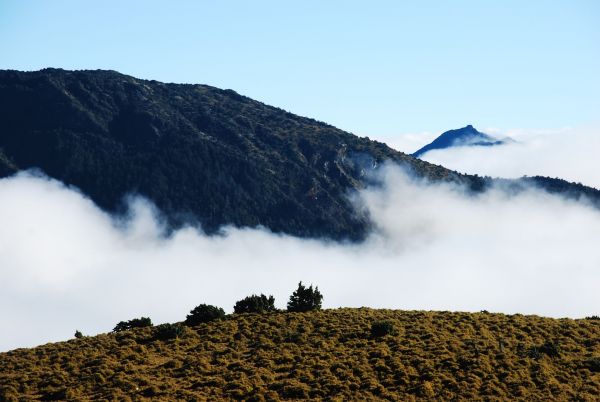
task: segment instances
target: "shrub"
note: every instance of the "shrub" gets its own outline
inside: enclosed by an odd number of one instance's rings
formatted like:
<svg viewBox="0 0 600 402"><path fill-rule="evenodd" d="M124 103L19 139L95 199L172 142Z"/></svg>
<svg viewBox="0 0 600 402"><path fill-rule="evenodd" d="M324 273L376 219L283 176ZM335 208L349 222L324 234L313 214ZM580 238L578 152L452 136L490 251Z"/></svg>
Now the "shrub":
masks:
<svg viewBox="0 0 600 402"><path fill-rule="evenodd" d="M142 317L126 321L122 321L117 324L113 330L113 332L119 332L136 328L147 327L152 326L151 318L147 317Z"/></svg>
<svg viewBox="0 0 600 402"><path fill-rule="evenodd" d="M529 348L527 355L531 358L536 359L540 359L544 353L545 354L550 357L560 357L560 346L556 342L546 341L545 343L539 346L534 346Z"/></svg>
<svg viewBox="0 0 600 402"><path fill-rule="evenodd" d="M542 355L537 346L531 346L527 351L527 357L534 359L540 359Z"/></svg>
<svg viewBox="0 0 600 402"><path fill-rule="evenodd" d="M77 330L76 330L74 334L74 337L78 339L83 337L83 335L81 331Z"/></svg>
<svg viewBox="0 0 600 402"><path fill-rule="evenodd" d="M596 315L592 315L592 316L585 317L586 320L600 320L600 316Z"/></svg>
<svg viewBox="0 0 600 402"><path fill-rule="evenodd" d="M212 305L201 304L193 309L187 317L186 316L185 324L189 326L194 326L203 323L209 322L214 320L221 319L225 317L225 313L223 309Z"/></svg>
<svg viewBox="0 0 600 402"><path fill-rule="evenodd" d="M560 354L560 349L559 344L555 342L548 341L539 347L539 351L551 357L558 357Z"/></svg>
<svg viewBox="0 0 600 402"><path fill-rule="evenodd" d="M377 321L372 323L370 332L372 337L382 337L386 335L391 335L395 334L395 329L393 323L389 321Z"/></svg>
<svg viewBox="0 0 600 402"><path fill-rule="evenodd" d="M281 391L281 395L285 398L301 400L305 400L308 399L311 388L307 385L298 381L294 380L290 380L286 382Z"/></svg>
<svg viewBox="0 0 600 402"><path fill-rule="evenodd" d="M156 330L154 335L155 339L161 340L165 340L176 339L180 337L184 334L185 330L184 326L180 324L173 324L167 323L156 326Z"/></svg>
<svg viewBox="0 0 600 402"><path fill-rule="evenodd" d="M600 357L591 357L584 361L584 367L588 369L594 373L600 373Z"/></svg>
<svg viewBox="0 0 600 402"><path fill-rule="evenodd" d="M4 385L0 387L0 401L13 402L18 402L20 394L19 393L15 387L11 385Z"/></svg>
<svg viewBox="0 0 600 402"><path fill-rule="evenodd" d="M249 296L237 302L234 307L234 313L256 313L271 312L276 311L274 304L274 297L272 296L268 297L262 294L260 296L254 295Z"/></svg>
<svg viewBox="0 0 600 402"><path fill-rule="evenodd" d="M291 312L304 312L314 310L320 310L323 297L317 287L313 289L312 285L308 288L302 285L302 282L300 282L296 291L295 290L291 296L287 305L287 310Z"/></svg>

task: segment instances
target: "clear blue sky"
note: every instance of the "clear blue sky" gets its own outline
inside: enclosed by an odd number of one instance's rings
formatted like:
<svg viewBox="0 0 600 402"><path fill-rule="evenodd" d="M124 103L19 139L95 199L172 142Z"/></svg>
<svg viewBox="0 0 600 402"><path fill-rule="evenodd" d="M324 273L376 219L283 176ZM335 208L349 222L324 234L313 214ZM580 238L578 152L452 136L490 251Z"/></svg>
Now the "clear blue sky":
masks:
<svg viewBox="0 0 600 402"><path fill-rule="evenodd" d="M229 89L290 111L322 120L358 134L372 136L424 131L439 132L471 123L480 127L521 128L545 128L597 123L600 118L600 1L322 1L84 1L0 0L0 69L34 70L49 66L70 69L112 69L138 77L173 82L203 83Z"/></svg>

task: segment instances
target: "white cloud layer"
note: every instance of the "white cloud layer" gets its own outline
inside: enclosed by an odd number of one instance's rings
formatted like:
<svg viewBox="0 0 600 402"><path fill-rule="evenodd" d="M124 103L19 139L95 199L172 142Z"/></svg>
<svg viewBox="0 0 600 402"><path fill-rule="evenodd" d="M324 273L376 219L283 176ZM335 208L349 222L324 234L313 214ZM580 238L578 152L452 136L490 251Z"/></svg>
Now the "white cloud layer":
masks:
<svg viewBox="0 0 600 402"><path fill-rule="evenodd" d="M600 235L600 212L584 205L532 190L508 199L501 191L493 190L478 198L465 196L459 187L423 184L412 180L394 166L382 169L384 187L365 190L358 196L370 212L379 229L362 244L341 244L273 234L263 229L227 229L225 236L209 237L190 227L164 238L155 210L141 198L131 202L131 218L126 222L116 222L78 192L48 178L23 174L0 181L0 314L3 320L0 351L70 338L77 328L88 334L110 331L118 321L149 315L155 323L181 321L192 308L201 303L216 304L231 312L234 302L252 293L274 294L278 307L282 308L299 281L317 284L325 296L324 307L359 306L412 309L491 311L577 317L599 313L600 251L597 246Z"/></svg>

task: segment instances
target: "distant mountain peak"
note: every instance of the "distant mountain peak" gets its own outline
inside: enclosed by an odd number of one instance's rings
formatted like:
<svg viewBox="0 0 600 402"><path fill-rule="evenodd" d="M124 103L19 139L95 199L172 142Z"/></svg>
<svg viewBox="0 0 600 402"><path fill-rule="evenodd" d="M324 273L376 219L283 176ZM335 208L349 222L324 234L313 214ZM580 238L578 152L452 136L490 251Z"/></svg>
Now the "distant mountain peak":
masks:
<svg viewBox="0 0 600 402"><path fill-rule="evenodd" d="M444 149L452 147L465 146L490 146L499 145L513 141L509 138L499 139L479 131L470 124L462 128L447 131L443 133L433 141L415 152L411 155L419 157L429 151L437 149Z"/></svg>

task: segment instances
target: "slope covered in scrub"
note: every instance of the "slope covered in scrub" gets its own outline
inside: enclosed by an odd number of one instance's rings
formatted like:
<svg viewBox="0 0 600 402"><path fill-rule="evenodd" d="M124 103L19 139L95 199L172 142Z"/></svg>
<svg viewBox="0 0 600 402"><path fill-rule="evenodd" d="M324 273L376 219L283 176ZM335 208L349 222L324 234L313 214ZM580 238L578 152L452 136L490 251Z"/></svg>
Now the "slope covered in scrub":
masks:
<svg viewBox="0 0 600 402"><path fill-rule="evenodd" d="M233 314L224 319L185 328L177 339L157 340L157 327L142 328L78 339L0 354L0 385L2 400L142 400L149 397L158 400L295 400L302 399L325 400L571 400L592 401L600 399L600 319L556 319L519 315L381 310L363 308L315 311L304 313L277 312L261 314ZM376 336L370 331L374 322L388 322L394 329L392 334Z"/></svg>

